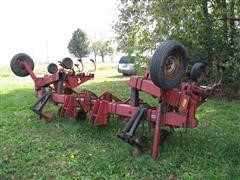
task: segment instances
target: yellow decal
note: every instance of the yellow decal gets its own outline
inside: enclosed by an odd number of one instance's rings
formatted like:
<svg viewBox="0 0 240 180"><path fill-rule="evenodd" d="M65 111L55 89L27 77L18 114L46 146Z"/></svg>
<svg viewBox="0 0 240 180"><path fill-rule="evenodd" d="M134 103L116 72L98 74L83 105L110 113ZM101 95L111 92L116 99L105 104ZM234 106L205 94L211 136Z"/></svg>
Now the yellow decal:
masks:
<svg viewBox="0 0 240 180"><path fill-rule="evenodd" d="M187 99L184 99L182 103L182 107L185 108L187 101Z"/></svg>

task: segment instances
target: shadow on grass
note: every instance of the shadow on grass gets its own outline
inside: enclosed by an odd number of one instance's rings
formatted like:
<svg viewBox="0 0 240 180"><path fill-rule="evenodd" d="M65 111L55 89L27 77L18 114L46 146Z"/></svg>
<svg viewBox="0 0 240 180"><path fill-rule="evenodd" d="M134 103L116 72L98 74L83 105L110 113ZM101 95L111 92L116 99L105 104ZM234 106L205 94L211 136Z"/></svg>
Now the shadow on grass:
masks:
<svg viewBox="0 0 240 180"><path fill-rule="evenodd" d="M109 76L106 78L113 78L126 79L126 80L130 78L131 76L132 75L127 76L129 75L115 75L113 76Z"/></svg>

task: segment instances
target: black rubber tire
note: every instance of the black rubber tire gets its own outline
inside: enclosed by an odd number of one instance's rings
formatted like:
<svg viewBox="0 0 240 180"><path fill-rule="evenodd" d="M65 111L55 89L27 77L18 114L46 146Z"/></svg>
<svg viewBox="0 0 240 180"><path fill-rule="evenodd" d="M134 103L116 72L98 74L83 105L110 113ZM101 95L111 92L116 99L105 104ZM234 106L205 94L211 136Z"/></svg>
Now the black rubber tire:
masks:
<svg viewBox="0 0 240 180"><path fill-rule="evenodd" d="M48 72L51 74L55 74L58 70L58 66L54 63L50 63L47 68Z"/></svg>
<svg viewBox="0 0 240 180"><path fill-rule="evenodd" d="M67 57L63 59L61 65L66 69L72 69L73 65L73 62L71 58Z"/></svg>
<svg viewBox="0 0 240 180"><path fill-rule="evenodd" d="M11 59L10 66L13 73L18 76L23 77L28 76L29 74L24 67L21 67L20 64L21 61L26 61L29 66L30 64L31 69L34 70L34 63L32 58L28 55L24 53L19 53L17 54Z"/></svg>
<svg viewBox="0 0 240 180"><path fill-rule="evenodd" d="M86 119L87 115L87 114L84 110L80 109L78 109L76 115L75 119L78 123L79 122Z"/></svg>
<svg viewBox="0 0 240 180"><path fill-rule="evenodd" d="M127 77L131 76L131 74L122 73L123 76Z"/></svg>
<svg viewBox="0 0 240 180"><path fill-rule="evenodd" d="M197 82L201 82L204 78L206 73L207 67L205 63L195 63L192 67L191 69L190 76L193 81Z"/></svg>
<svg viewBox="0 0 240 180"><path fill-rule="evenodd" d="M175 88L180 84L183 77L186 71L187 65L188 63L187 58L187 54L185 48L180 44L174 41L165 41L158 47L153 56L151 61L150 68L150 72L151 78L154 84L159 87L166 90L169 89ZM178 67L175 67L174 71L169 75L165 74L165 70L166 62L172 57L179 58L178 61Z"/></svg>

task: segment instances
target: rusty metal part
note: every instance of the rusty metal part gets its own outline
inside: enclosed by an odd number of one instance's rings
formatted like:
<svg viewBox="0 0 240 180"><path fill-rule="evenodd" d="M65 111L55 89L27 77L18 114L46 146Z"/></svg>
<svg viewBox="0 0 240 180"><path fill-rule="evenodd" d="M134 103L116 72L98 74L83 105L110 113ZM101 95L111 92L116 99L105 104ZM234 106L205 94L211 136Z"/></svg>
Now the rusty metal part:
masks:
<svg viewBox="0 0 240 180"><path fill-rule="evenodd" d="M172 55L167 58L164 68L164 73L166 76L166 77L170 78L168 77L174 76L179 69L181 62L181 57L176 54L177 55Z"/></svg>

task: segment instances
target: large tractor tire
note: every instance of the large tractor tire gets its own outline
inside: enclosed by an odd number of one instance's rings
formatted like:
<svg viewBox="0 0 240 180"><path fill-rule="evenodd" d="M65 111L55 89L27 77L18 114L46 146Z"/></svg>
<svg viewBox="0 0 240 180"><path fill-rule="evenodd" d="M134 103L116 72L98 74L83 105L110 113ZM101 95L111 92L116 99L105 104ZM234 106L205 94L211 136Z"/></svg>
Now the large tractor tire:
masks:
<svg viewBox="0 0 240 180"><path fill-rule="evenodd" d="M161 44L157 49L153 55L150 67L150 72L151 78L154 84L159 87L166 90L170 89L175 88L180 84L182 79L185 74L187 66L187 55L184 47L180 44L174 41L166 41Z"/></svg>
<svg viewBox="0 0 240 180"><path fill-rule="evenodd" d="M21 62L25 61L30 67L33 71L34 67L34 63L31 57L28 55L24 53L18 53L20 54L16 54L11 60L10 65L11 69L15 75L16 74L17 76L24 77L29 75L29 74L25 68L22 64Z"/></svg>

